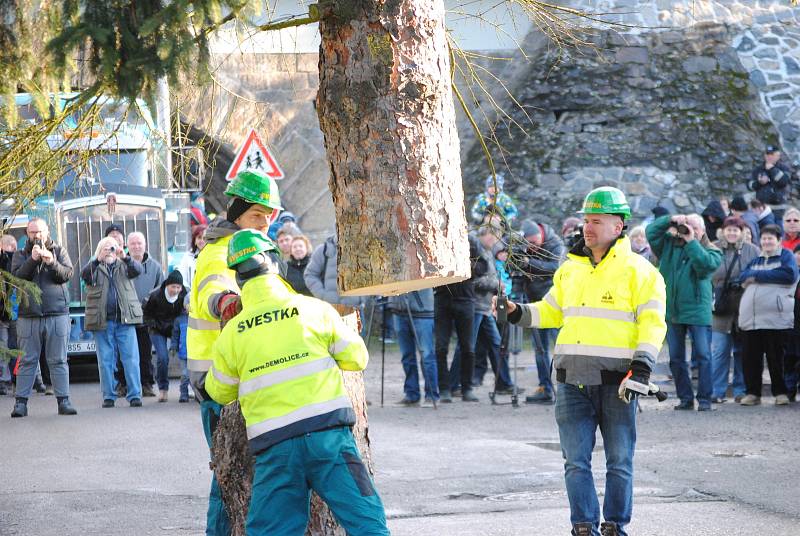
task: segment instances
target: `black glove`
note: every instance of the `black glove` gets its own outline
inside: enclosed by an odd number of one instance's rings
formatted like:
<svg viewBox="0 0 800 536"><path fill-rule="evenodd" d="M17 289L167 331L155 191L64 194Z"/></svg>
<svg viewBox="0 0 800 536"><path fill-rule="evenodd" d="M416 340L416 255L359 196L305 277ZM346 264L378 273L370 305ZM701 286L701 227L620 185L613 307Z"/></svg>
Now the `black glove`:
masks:
<svg viewBox="0 0 800 536"><path fill-rule="evenodd" d="M650 367L644 362L636 360L632 362L629 371L621 383L619 389L619 398L628 404L640 394L647 395L649 392L649 383L651 371Z"/></svg>

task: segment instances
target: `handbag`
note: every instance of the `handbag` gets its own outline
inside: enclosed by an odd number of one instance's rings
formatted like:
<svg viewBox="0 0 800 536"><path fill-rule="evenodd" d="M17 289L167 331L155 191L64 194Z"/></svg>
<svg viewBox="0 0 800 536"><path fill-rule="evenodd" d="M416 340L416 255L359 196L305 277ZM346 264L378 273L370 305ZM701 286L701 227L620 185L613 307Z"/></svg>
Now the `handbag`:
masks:
<svg viewBox="0 0 800 536"><path fill-rule="evenodd" d="M739 257L739 250L737 250L727 270L722 286L714 289L714 293L713 314L720 316L725 316L736 312L742 293L741 288L737 285L732 285L730 281L733 266L737 261Z"/></svg>

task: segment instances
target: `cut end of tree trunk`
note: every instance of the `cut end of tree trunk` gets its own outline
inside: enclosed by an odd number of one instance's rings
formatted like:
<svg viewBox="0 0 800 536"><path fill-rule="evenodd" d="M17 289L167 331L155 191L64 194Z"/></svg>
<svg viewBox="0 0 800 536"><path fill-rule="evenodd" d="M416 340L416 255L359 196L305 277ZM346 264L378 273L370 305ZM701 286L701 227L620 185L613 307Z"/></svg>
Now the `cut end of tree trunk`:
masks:
<svg viewBox="0 0 800 536"><path fill-rule="evenodd" d="M395 296L418 290L456 283L463 281L469 278L468 276L439 276L412 280L408 281L397 281L349 290L340 292L340 296Z"/></svg>

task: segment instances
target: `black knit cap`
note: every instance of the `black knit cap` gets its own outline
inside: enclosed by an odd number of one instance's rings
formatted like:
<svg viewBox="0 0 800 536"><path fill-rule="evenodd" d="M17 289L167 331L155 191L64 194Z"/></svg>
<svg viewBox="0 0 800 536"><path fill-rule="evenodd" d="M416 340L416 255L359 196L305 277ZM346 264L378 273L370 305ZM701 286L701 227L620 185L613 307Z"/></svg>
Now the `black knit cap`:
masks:
<svg viewBox="0 0 800 536"><path fill-rule="evenodd" d="M112 224L108 226L105 230L105 232L104 236L109 236L112 232L116 231L124 235L124 233L123 229L120 225L113 223Z"/></svg>
<svg viewBox="0 0 800 536"><path fill-rule="evenodd" d="M227 214L226 219L232 223L248 210L255 203L250 203L243 199L238 197L233 197L227 208Z"/></svg>
<svg viewBox="0 0 800 536"><path fill-rule="evenodd" d="M178 284L183 285L183 278L181 272L177 270L172 270L174 271L170 272L165 281L165 286L173 284Z"/></svg>

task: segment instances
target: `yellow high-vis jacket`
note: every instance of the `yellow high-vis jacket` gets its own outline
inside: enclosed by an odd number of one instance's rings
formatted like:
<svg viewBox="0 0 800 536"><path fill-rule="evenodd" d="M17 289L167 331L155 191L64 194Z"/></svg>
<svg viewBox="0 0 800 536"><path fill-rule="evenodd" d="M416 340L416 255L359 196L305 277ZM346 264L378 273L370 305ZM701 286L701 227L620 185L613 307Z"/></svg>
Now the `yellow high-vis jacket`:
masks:
<svg viewBox="0 0 800 536"><path fill-rule="evenodd" d="M566 383L578 385L602 385L602 371L624 373L629 369L632 359L645 361L652 370L666 333L665 311L666 307L665 283L659 271L643 257L633 252L628 237L621 237L610 249L604 258L594 267L588 256L571 253L555 273L552 287L542 300L536 303L522 306L522 315L519 324L526 327L547 328L560 328L554 353L554 365Z"/></svg>
<svg viewBox="0 0 800 536"><path fill-rule="evenodd" d="M197 394L202 397L202 387L206 372L210 369L212 362L212 348L220 333L220 319L211 310L212 302L221 293L227 291L240 292L235 277L235 272L227 267L227 247L235 229L231 229L231 233L207 244L201 251L197 258L194 278L191 288L187 336L187 367L190 373L190 378Z"/></svg>
<svg viewBox="0 0 800 536"><path fill-rule="evenodd" d="M367 349L359 334L347 325L331 305L318 299L297 294L276 274L267 274L245 281L242 290L243 310L226 325L214 346L214 361L205 381L205 390L219 404L228 404L238 399L245 419L250 450L256 454L282 441L302 434L340 426L355 425L355 414L344 386L341 370L355 371L364 370L368 361Z"/></svg>

